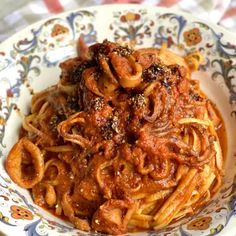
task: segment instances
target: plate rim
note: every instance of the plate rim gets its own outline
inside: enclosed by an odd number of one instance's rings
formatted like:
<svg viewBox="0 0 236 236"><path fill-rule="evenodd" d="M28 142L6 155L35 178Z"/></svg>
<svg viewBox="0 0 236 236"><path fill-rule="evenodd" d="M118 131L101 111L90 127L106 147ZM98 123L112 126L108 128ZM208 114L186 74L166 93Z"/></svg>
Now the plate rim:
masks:
<svg viewBox="0 0 236 236"><path fill-rule="evenodd" d="M185 17L189 20L196 20L203 23L207 25L219 33L223 33L225 38L230 42L234 43L236 45L233 41L236 39L236 33L230 31L222 26L216 24L200 18L194 15L191 15L191 13L180 10L179 9L162 7L156 6L154 7L150 5L138 4L126 4L120 3L122 4L106 4L93 6L81 7L71 10L65 11L61 13L56 14L37 21L23 28L0 43L0 51L4 51L22 35L27 31L26 37L29 31L34 28L44 23L49 20L56 18L62 18L69 14L83 10L94 11L104 11L104 9L108 8L120 10L125 10L126 7L128 11L129 10L142 9L149 9L154 12L158 13L159 10L162 13L174 13ZM228 224L224 229L224 230L218 234L219 236L233 235L234 227L231 225L230 229ZM4 233L8 233L5 232L1 229ZM232 220L229 222L232 223ZM227 231L228 232L223 232L223 231Z"/></svg>
<svg viewBox="0 0 236 236"><path fill-rule="evenodd" d="M191 15L191 13L181 10L173 8L169 8L165 7L155 6L144 4L136 4L138 3L130 4L117 3L115 4L107 4L92 6L83 7L79 7L73 10L70 10L55 14L51 16L46 17L35 22L23 28L14 34L10 36L1 42L0 43L0 51L8 44L15 40L18 37L24 32L36 27L36 26L40 25L49 20L59 17L59 18L72 13L75 12L82 10L96 10L101 11L101 9L106 8L125 8L125 7L129 8L146 9L144 8L149 9L152 11L158 12L158 10L164 11L165 12L176 13L176 14L184 16L190 19L196 20L199 22L205 23L205 24L218 31L222 32L227 39L232 42L234 37L236 40L236 33L230 31L226 28L217 24L200 18L194 15Z"/></svg>

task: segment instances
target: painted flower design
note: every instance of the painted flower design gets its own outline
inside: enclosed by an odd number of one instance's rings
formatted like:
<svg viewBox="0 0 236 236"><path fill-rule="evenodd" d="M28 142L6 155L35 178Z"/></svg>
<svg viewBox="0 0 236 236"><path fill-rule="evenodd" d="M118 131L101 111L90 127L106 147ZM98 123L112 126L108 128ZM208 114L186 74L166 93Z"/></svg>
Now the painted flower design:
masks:
<svg viewBox="0 0 236 236"><path fill-rule="evenodd" d="M64 26L59 24L55 24L52 30L51 35L53 37L55 37L61 34L64 34L69 32L69 29L68 28Z"/></svg>
<svg viewBox="0 0 236 236"><path fill-rule="evenodd" d="M233 61L231 60L226 60L228 61L224 61L223 64L226 69L228 69L233 65Z"/></svg>
<svg viewBox="0 0 236 236"><path fill-rule="evenodd" d="M207 217L203 217L195 220L188 224L187 227L188 230L205 230L209 228L210 224L212 221L212 217L206 216Z"/></svg>
<svg viewBox="0 0 236 236"><path fill-rule="evenodd" d="M183 35L184 36L184 40L188 47L189 46L193 46L201 42L202 40L202 38L200 30L198 28L194 28L188 31L185 31Z"/></svg>
<svg viewBox="0 0 236 236"><path fill-rule="evenodd" d="M28 63L29 59L27 56L22 56L21 59L22 62L26 64Z"/></svg>
<svg viewBox="0 0 236 236"><path fill-rule="evenodd" d="M5 125L6 121L5 120L1 115L0 117L0 125Z"/></svg>
<svg viewBox="0 0 236 236"><path fill-rule="evenodd" d="M130 12L126 13L127 14L121 16L120 18L121 22L138 21L136 20L139 20L141 18L140 14L135 13L131 12Z"/></svg>
<svg viewBox="0 0 236 236"><path fill-rule="evenodd" d="M11 89L7 89L6 94L7 92L7 97L13 97L14 95L13 91Z"/></svg>
<svg viewBox="0 0 236 236"><path fill-rule="evenodd" d="M140 10L137 12L132 11L118 12L114 13L115 21L111 24L110 25L110 29L115 32L114 33L114 37L115 41L121 42L126 44L132 47L143 44L143 40L147 37L151 37L151 29L154 24L154 21L146 18L145 15L148 13L144 10Z"/></svg>
<svg viewBox="0 0 236 236"><path fill-rule="evenodd" d="M27 209L16 205L13 205L10 207L11 211L11 217L15 219L31 220L33 219L33 215L32 212Z"/></svg>

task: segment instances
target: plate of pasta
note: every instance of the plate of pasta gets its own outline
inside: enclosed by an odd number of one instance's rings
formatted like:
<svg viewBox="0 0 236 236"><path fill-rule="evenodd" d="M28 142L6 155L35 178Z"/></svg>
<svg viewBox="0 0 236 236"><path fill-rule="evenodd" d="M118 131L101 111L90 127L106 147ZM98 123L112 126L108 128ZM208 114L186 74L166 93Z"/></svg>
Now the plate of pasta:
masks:
<svg viewBox="0 0 236 236"><path fill-rule="evenodd" d="M233 41L234 35L219 27L200 20L185 13L163 8L122 4L86 8L64 13L37 23L16 34L0 45L0 230L3 235L160 235L186 236L235 235L236 195L236 45Z"/></svg>

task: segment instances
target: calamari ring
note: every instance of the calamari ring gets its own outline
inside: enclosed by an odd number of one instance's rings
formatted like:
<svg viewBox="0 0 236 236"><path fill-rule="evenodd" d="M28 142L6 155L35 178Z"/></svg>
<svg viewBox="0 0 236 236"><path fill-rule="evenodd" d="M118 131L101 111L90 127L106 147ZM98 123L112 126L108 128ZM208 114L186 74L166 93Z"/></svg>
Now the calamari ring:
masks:
<svg viewBox="0 0 236 236"><path fill-rule="evenodd" d="M6 169L9 175L13 181L21 187L26 188L31 188L42 180L44 172L44 160L39 148L29 140L28 139L24 137L24 138L20 139L13 147L10 152L6 161ZM32 163L34 167L35 171L34 175L33 176L29 178L25 178L23 175L22 170L22 160L24 156L24 152L25 152L29 153L31 158L32 158Z"/></svg>
<svg viewBox="0 0 236 236"><path fill-rule="evenodd" d="M74 223L75 227L79 229L84 231L88 231L90 230L90 226L87 219L82 219L76 216L73 208L71 198L68 193L65 193L62 198L61 204L63 209L64 214L70 219L70 221Z"/></svg>
<svg viewBox="0 0 236 236"><path fill-rule="evenodd" d="M53 185L52 185L48 183L40 182L40 183L33 187L32 190L32 195L35 203L40 206L44 206L46 204L51 207L55 205L57 202L57 195Z"/></svg>
<svg viewBox="0 0 236 236"><path fill-rule="evenodd" d="M74 134L72 133L71 128L76 124L85 123L85 119L82 112L78 112L71 116L66 120L61 122L57 127L58 132L64 139L64 140L72 142L77 144L84 148L90 145L90 141L78 134Z"/></svg>
<svg viewBox="0 0 236 236"><path fill-rule="evenodd" d="M86 88L98 96L103 97L105 96L99 91L98 84L96 80L96 68L94 67L90 67L92 68L89 68L85 70L84 69L83 76L85 82L85 86L88 87Z"/></svg>
<svg viewBox="0 0 236 236"><path fill-rule="evenodd" d="M158 180L162 179L167 178L170 172L171 167L170 165L170 161L169 159L165 159L160 163L160 167L161 166L163 167L159 169L161 170L157 170L157 168L155 165L154 169L155 170L150 173L150 174L153 179Z"/></svg>
<svg viewBox="0 0 236 236"><path fill-rule="evenodd" d="M50 167L54 166L57 170L57 173L52 180L48 175L46 182L49 183L49 184L54 186L59 184L60 176L65 176L67 171L66 168L65 163L58 159L52 159L50 160L45 163L44 174L45 176L49 168Z"/></svg>
<svg viewBox="0 0 236 236"><path fill-rule="evenodd" d="M117 74L118 74L119 80L120 85L124 88L133 88L138 86L142 81L142 66L138 63L136 62L134 57L133 56L129 56L126 58L124 58L113 53L111 58L111 62ZM129 66L131 70L132 69L133 72L128 72L128 68L124 69L125 64L124 61L122 60L126 60L125 62L129 62Z"/></svg>

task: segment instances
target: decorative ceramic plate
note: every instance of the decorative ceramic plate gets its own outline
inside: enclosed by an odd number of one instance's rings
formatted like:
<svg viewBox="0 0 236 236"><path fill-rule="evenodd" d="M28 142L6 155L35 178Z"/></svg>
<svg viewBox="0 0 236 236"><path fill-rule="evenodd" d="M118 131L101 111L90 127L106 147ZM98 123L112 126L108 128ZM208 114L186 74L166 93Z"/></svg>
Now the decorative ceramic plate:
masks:
<svg viewBox="0 0 236 236"><path fill-rule="evenodd" d="M165 41L172 50L182 53L198 49L205 56L205 62L193 76L201 81L202 89L217 105L223 116L227 130L228 142L226 169L223 185L219 193L212 200L209 205L196 216L183 220L163 231L159 232L152 231L139 233L138 235L172 235L176 236L201 235L219 235L236 236L236 230L236 99L236 36L217 26L209 24L182 12L178 12L168 9L138 5L108 5L104 6L87 8L57 15L53 18L36 23L15 35L0 45L0 173L0 230L7 235L26 235L30 236L47 235L99 235L95 234L88 234L75 229L72 225L53 216L36 206L27 191L16 186L7 175L4 169L4 161L12 145L17 141L19 129L22 121L22 115L28 113L32 92L39 91L57 82L60 72L58 65L60 61L75 55L75 47L77 39L82 32L87 45L100 41L106 38L113 41L118 41L139 47L158 47Z"/></svg>

